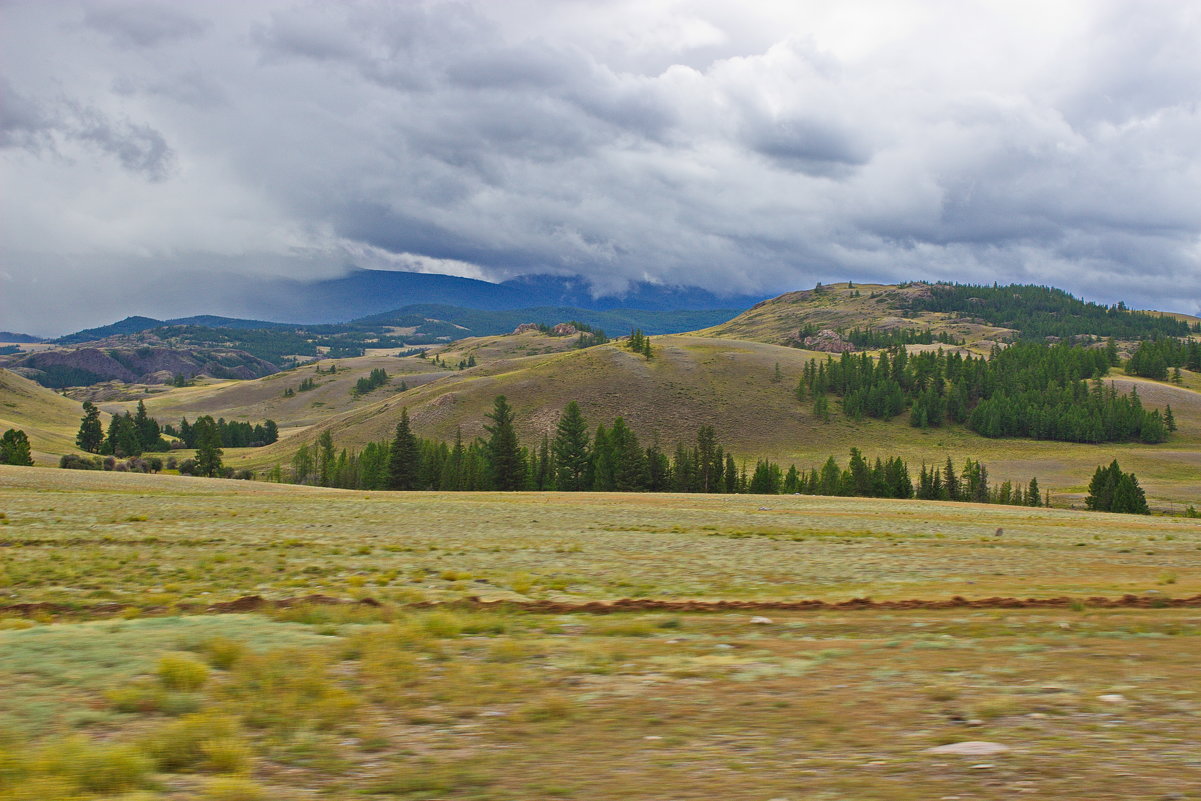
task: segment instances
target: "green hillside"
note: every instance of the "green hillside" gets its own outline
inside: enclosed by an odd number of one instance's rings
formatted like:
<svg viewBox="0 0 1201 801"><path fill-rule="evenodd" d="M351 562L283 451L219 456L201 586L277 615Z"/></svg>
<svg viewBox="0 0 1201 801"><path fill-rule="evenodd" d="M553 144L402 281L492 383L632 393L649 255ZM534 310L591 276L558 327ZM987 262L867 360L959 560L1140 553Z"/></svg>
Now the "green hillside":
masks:
<svg viewBox="0 0 1201 801"><path fill-rule="evenodd" d="M407 407L418 435L450 441L460 425L466 438L480 436L494 397L504 393L516 410L519 435L531 447L552 430L563 406L575 399L592 426L620 415L649 444L656 436L663 447L693 439L698 425L713 424L720 441L741 460L764 457L801 466L818 465L831 453L842 458L851 447L860 447L870 456L899 455L915 466L974 457L987 462L996 480L1027 481L1033 475L1065 501L1081 495L1094 467L1117 456L1126 468L1135 470L1162 509L1198 502L1201 491L1201 378L1189 373L1187 387L1122 377L1112 379L1124 391L1136 384L1147 406L1172 405L1180 430L1161 445L1120 444L1090 445L981 437L956 424L926 430L910 427L905 416L889 421L866 419L857 422L835 412L827 424L813 415L811 405L798 402L792 393L805 362L825 355L788 347L684 335L654 338L655 356L649 361L614 344L580 351L509 359L488 363L338 415L270 447L230 455L230 464L259 468L287 464L296 448L329 429L337 446L353 450L390 437L403 407ZM775 364L779 363L783 380L773 381Z"/></svg>
<svg viewBox="0 0 1201 801"><path fill-rule="evenodd" d="M15 428L23 430L29 438L35 461L39 464L57 464L59 454L75 451L74 439L82 416L81 404L58 394L36 383L7 370L0 369L0 431Z"/></svg>

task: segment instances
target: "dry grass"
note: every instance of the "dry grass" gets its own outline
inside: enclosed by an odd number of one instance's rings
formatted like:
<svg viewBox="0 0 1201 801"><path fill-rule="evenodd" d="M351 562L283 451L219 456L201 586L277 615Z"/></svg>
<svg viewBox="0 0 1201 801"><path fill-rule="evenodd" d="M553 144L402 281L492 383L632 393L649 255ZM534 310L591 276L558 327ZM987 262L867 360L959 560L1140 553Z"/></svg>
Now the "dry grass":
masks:
<svg viewBox="0 0 1201 801"><path fill-rule="evenodd" d="M0 630L0 800L133 798L232 801L309 798L496 799L941 799L1188 797L1201 780L1195 735L1201 696L1194 682L1201 618L1197 609L960 610L888 612L772 612L770 623L752 623L749 614L538 615L512 611L410 610L402 602L419 598L492 597L610 598L621 595L721 598L900 597L1201 592L1201 522L1033 509L843 499L625 495L375 494L197 479L0 468L4 583L17 601L124 601L143 606L228 598L252 592L275 596L371 593L384 607L301 607L257 615L17 620ZM931 746L962 740L1000 741L1013 751L986 759L928 755Z"/></svg>

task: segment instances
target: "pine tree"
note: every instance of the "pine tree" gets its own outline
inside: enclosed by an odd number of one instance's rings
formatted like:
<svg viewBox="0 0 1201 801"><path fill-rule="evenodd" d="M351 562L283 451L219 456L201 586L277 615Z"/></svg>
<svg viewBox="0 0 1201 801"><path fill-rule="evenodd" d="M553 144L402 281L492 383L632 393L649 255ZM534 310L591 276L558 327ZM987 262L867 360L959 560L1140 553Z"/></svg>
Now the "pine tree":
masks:
<svg viewBox="0 0 1201 801"><path fill-rule="evenodd" d="M139 400L136 413L133 419L139 441L139 453L149 450L157 450L161 437L161 431L157 421L149 417L143 400Z"/></svg>
<svg viewBox="0 0 1201 801"><path fill-rule="evenodd" d="M420 465L420 449L418 441L412 430L406 406L402 411L390 448L388 489L405 491L417 489Z"/></svg>
<svg viewBox="0 0 1201 801"><path fill-rule="evenodd" d="M1027 489L1026 496L1027 505L1034 507L1042 505L1042 498L1040 489L1036 478L1031 478Z"/></svg>
<svg viewBox="0 0 1201 801"><path fill-rule="evenodd" d="M484 427L489 435L486 448L492 483L496 490L507 491L520 490L524 483L525 469L514 426L514 413L505 396L500 395L495 398L493 410L487 417L493 423Z"/></svg>
<svg viewBox="0 0 1201 801"><path fill-rule="evenodd" d="M1133 473L1123 473L1120 478L1114 490L1112 505L1110 511L1117 513L1125 513L1149 515L1150 511L1148 507L1145 494Z"/></svg>
<svg viewBox="0 0 1201 801"><path fill-rule="evenodd" d="M553 489L554 481L554 467L550 450L548 435L544 433L535 460L535 467L533 471L533 489L541 491Z"/></svg>
<svg viewBox="0 0 1201 801"><path fill-rule="evenodd" d="M193 425L193 434L196 440L196 451L197 475L212 477L219 475L222 469L222 454L220 435L217 425L211 416L201 416Z"/></svg>
<svg viewBox="0 0 1201 801"><path fill-rule="evenodd" d="M556 468L558 489L565 491L581 491L589 488L587 480L591 458L589 437L586 423L576 402L570 401L560 416L552 446L552 451Z"/></svg>
<svg viewBox="0 0 1201 801"><path fill-rule="evenodd" d="M813 415L827 424L830 420L830 415L828 397L824 394L816 394L814 400Z"/></svg>
<svg viewBox="0 0 1201 801"><path fill-rule="evenodd" d="M780 366L779 362L776 361L772 378L772 383L781 383L783 380L783 375Z"/></svg>
<svg viewBox="0 0 1201 801"><path fill-rule="evenodd" d="M948 456L943 473L943 483L948 500L957 501L962 500L962 486L957 476L950 456Z"/></svg>
<svg viewBox="0 0 1201 801"><path fill-rule="evenodd" d="M97 407L89 401L83 401L83 408L84 414L76 440L76 444L81 450L91 453L98 453L104 440L104 434L100 419L100 413Z"/></svg>
<svg viewBox="0 0 1201 801"><path fill-rule="evenodd" d="M599 491L606 492L616 490L616 457L609 432L602 423L597 429L593 438L589 485L593 491Z"/></svg>
<svg viewBox="0 0 1201 801"><path fill-rule="evenodd" d="M0 464L24 466L33 466L31 449L28 437L24 431L19 429L8 429L0 437Z"/></svg>
<svg viewBox="0 0 1201 801"><path fill-rule="evenodd" d="M642 491L647 485L647 470L645 455L638 442L636 435L624 422L623 418L619 417L615 420L609 436L614 458L614 489L618 491Z"/></svg>
<svg viewBox="0 0 1201 801"><path fill-rule="evenodd" d="M1176 422L1170 404L1166 405L1163 417L1163 422L1165 427L1168 432L1174 432L1178 430Z"/></svg>
<svg viewBox="0 0 1201 801"><path fill-rule="evenodd" d="M1085 502L1086 508L1096 511L1111 511L1113 503L1114 493L1121 478L1122 472L1115 458L1107 468L1098 466L1090 482Z"/></svg>

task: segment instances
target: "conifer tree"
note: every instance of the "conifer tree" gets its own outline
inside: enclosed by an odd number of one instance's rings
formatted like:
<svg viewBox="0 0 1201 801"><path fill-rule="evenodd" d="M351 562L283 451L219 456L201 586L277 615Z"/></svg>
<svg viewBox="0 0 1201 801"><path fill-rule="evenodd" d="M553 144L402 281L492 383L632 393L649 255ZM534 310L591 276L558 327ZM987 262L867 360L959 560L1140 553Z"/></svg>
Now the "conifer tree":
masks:
<svg viewBox="0 0 1201 801"><path fill-rule="evenodd" d="M24 466L33 466L31 449L28 437L24 431L19 429L8 429L0 437L0 464Z"/></svg>
<svg viewBox="0 0 1201 801"><path fill-rule="evenodd" d="M591 467L590 472L590 486L593 491L613 491L616 487L616 459L609 432L604 425L600 423L593 438Z"/></svg>
<svg viewBox="0 0 1201 801"><path fill-rule="evenodd" d="M514 426L514 413L505 396L500 394L495 398L493 410L487 417L492 421L491 425L485 425L485 429L489 435L486 446L486 450L493 488L502 491L520 490L523 486L526 472Z"/></svg>
<svg viewBox="0 0 1201 801"><path fill-rule="evenodd" d="M76 440L76 444L81 450L91 453L98 453L104 440L104 433L100 419L100 413L97 407L89 401L83 401L83 408L84 414Z"/></svg>
<svg viewBox="0 0 1201 801"><path fill-rule="evenodd" d="M558 490L566 491L581 491L589 488L587 481L591 458L589 437L586 424L576 401L570 401L560 416L552 446L552 451L556 469Z"/></svg>
<svg viewBox="0 0 1201 801"><path fill-rule="evenodd" d="M736 464L732 454L727 454L723 473L724 481L724 490L728 495L737 492L738 477Z"/></svg>
<svg viewBox="0 0 1201 801"><path fill-rule="evenodd" d="M211 416L201 416L193 425L193 432L196 442L196 465L197 475L211 477L219 475L222 469L222 454L220 435L216 423Z"/></svg>
<svg viewBox="0 0 1201 801"><path fill-rule="evenodd" d="M402 411L390 448L389 465L389 489L406 491L417 489L420 466L420 451L418 441L411 429L410 419L405 406Z"/></svg>
<svg viewBox="0 0 1201 801"><path fill-rule="evenodd" d="M642 491L647 485L647 470L645 455L634 432L627 426L622 417L617 417L609 435L610 444L613 454L614 465L613 476L613 488L618 491Z"/></svg>
<svg viewBox="0 0 1201 801"><path fill-rule="evenodd" d="M316 456L318 479L320 486L328 487L332 486L336 467L336 454L331 432L327 429L319 435L316 444Z"/></svg>

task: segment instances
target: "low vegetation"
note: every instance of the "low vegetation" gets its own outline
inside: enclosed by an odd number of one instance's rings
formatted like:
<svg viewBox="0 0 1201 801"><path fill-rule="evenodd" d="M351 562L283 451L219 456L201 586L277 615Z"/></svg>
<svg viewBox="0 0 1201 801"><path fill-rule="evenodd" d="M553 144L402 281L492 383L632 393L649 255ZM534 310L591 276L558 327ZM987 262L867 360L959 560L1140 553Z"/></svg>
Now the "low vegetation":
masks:
<svg viewBox="0 0 1201 801"><path fill-rule="evenodd" d="M1201 522L1030 508L844 498L610 494L384 494L147 476L0 467L4 583L20 602L55 605L0 612L0 799L297 799L320 787L323 798L436 799L717 797L735 799L787 798L797 794L901 801L943 796L1093 798L1188 795L1201 773L1189 743L1200 698L1190 681L1201 631L1197 608L1103 609L1088 600L1094 595L1181 599L1201 593ZM414 606L438 600L732 599L948 598L952 595L1069 597L1059 609L983 608L848 611L541 613L503 606ZM250 614L179 614L253 593L283 600L313 593L374 603L295 603ZM985 758L929 753L930 748L968 740L995 742L1011 750ZM1080 770L1082 759L1108 770Z"/></svg>

